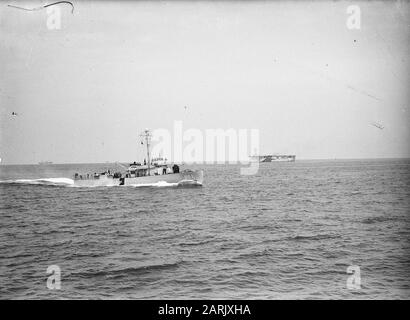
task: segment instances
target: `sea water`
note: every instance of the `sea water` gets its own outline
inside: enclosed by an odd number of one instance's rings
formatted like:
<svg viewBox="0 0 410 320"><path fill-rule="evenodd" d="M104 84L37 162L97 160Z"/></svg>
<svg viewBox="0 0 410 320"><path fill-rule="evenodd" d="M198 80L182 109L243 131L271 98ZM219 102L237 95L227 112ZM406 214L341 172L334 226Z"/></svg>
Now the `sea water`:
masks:
<svg viewBox="0 0 410 320"><path fill-rule="evenodd" d="M240 165L223 165L185 166L181 168L204 168L204 183L202 187L184 188L159 184L140 188L120 186L89 188L74 188L71 179L75 172L100 172L112 167L108 164L60 164L41 166L0 166L0 298L5 299L192 299L283 299L287 298L338 299L410 298L410 159L397 160L349 160L297 161L293 163L264 163L255 176L240 175ZM47 286L48 266L57 266L61 271L61 289L52 291ZM360 268L360 286L352 289L348 285L350 275L346 272L351 265Z"/></svg>

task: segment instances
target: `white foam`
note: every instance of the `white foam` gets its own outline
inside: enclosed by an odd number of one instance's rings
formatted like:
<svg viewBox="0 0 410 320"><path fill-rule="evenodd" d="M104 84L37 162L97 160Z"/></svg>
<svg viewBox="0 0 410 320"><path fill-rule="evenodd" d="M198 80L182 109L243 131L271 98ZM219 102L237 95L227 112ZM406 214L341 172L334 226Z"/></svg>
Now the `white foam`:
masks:
<svg viewBox="0 0 410 320"><path fill-rule="evenodd" d="M169 183L165 181L160 181L155 183L145 184L132 184L126 186L141 187L168 187L187 186L202 185L202 184L196 181L192 180L182 180L177 183Z"/></svg>
<svg viewBox="0 0 410 320"><path fill-rule="evenodd" d="M30 179L26 179L6 180L0 181L0 183L12 183L29 184L50 185L73 185L74 181L73 180L69 178L65 178L61 177L62 178L50 178Z"/></svg>
<svg viewBox="0 0 410 320"><path fill-rule="evenodd" d="M143 184L132 184L126 186L141 187L171 187L178 186L178 183L169 183L165 181L159 181L155 183Z"/></svg>
<svg viewBox="0 0 410 320"><path fill-rule="evenodd" d="M195 185L202 186L202 183L198 182L199 181L189 180L182 180L180 181L179 181L178 185L183 185L187 186L191 185L193 186Z"/></svg>

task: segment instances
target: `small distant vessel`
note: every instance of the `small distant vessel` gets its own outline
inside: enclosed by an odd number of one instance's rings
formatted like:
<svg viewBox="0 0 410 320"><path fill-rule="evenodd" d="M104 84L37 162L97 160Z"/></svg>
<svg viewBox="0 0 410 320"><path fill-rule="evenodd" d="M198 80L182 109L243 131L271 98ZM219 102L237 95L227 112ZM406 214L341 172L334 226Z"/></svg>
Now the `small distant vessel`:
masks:
<svg viewBox="0 0 410 320"><path fill-rule="evenodd" d="M106 172L81 175L77 173L74 176L74 185L79 186L108 186L125 185L140 186L157 184L162 183L183 186L191 185L194 186L202 186L203 180L203 170L184 170L180 172L179 166L175 163L172 167L167 163L167 159L162 156L150 159L150 146L151 134L147 128L141 136L145 139L145 143L147 147L147 161L144 160L144 164L135 162L130 164L126 170L113 172L106 170Z"/></svg>
<svg viewBox="0 0 410 320"><path fill-rule="evenodd" d="M42 161L37 163L39 164L37 165L50 165L54 163L50 161Z"/></svg>
<svg viewBox="0 0 410 320"><path fill-rule="evenodd" d="M257 161L261 163L268 162L295 162L296 156L297 155L284 155L276 154L274 155L254 155L250 157L252 161Z"/></svg>

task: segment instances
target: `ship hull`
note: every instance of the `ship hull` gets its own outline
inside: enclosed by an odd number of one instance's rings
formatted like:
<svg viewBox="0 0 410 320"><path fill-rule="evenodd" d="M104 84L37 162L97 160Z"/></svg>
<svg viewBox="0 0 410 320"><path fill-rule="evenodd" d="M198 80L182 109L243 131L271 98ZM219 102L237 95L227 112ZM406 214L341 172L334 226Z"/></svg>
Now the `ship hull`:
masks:
<svg viewBox="0 0 410 320"><path fill-rule="evenodd" d="M74 186L85 187L92 187L111 186L119 186L121 182L119 178L108 177L106 176L101 176L100 178L96 179L75 179L74 182Z"/></svg>
<svg viewBox="0 0 410 320"><path fill-rule="evenodd" d="M168 184L189 185L202 185L203 181L203 170L190 171L192 170L187 170L182 172L162 175L155 175L139 177L131 178L124 178L124 185L126 186L133 185L131 186L145 185L149 185L163 182Z"/></svg>
<svg viewBox="0 0 410 320"><path fill-rule="evenodd" d="M295 160L296 156L292 155L267 155L265 156L253 156L251 157L251 161L254 161L262 163L271 162L295 162Z"/></svg>
<svg viewBox="0 0 410 320"><path fill-rule="evenodd" d="M43 162L39 162L38 165L42 166L46 165L50 165L54 163L50 161L41 161Z"/></svg>
<svg viewBox="0 0 410 320"><path fill-rule="evenodd" d="M203 182L203 170L197 170L193 171L191 170L186 170L179 173L175 173L162 175L155 175L130 178L125 177L123 178L115 178L107 176L102 176L98 179L78 179L74 180L74 185L82 187L91 187L114 186L124 185L125 186L148 186L161 183L181 186L192 185L196 185L201 186Z"/></svg>

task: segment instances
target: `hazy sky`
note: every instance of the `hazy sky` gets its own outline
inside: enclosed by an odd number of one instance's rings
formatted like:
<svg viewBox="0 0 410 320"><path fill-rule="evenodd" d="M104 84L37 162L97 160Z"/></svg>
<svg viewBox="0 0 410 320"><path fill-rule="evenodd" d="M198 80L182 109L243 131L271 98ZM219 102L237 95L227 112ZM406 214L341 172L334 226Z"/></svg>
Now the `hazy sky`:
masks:
<svg viewBox="0 0 410 320"><path fill-rule="evenodd" d="M83 162L130 161L143 153L137 135L145 128L172 128L175 120L183 120L184 129L195 128L203 130L213 128L260 129L261 153L291 153L300 158L348 158L409 157L410 116L409 97L410 6L408 2L336 2L330 1L308 2L167 2L72 1L76 7L73 15L69 5L61 5L61 30L48 30L46 9L31 12L7 7L12 1L0 1L0 154L4 164L31 163L46 160L57 162ZM351 4L359 5L361 12L361 30L349 30L346 25L347 7ZM19 2L20 6L34 7L51 2L42 1ZM384 129L373 126L373 122L380 123Z"/></svg>

